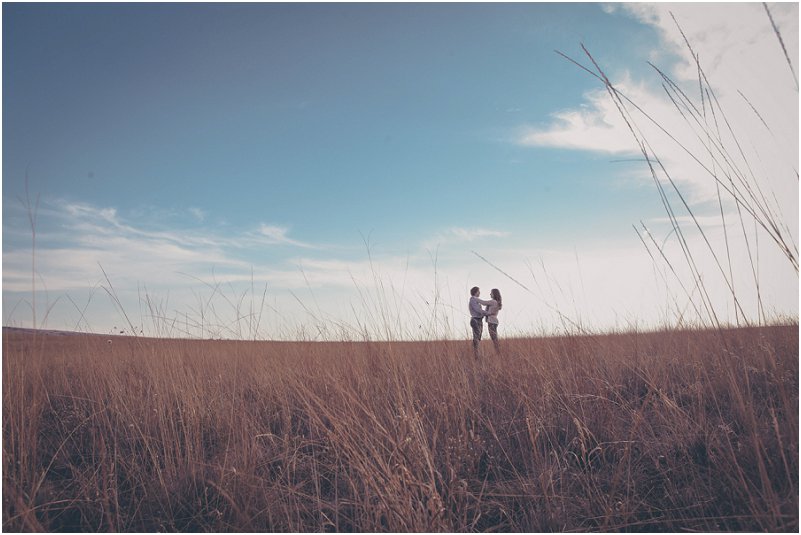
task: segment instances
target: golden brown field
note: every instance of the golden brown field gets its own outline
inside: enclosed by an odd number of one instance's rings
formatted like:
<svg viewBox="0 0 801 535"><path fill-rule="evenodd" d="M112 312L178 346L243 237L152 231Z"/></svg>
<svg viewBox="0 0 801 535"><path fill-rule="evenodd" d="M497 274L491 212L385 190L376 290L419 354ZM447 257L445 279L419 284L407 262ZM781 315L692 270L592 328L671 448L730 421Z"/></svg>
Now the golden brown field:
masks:
<svg viewBox="0 0 801 535"><path fill-rule="evenodd" d="M596 531L798 531L798 326L793 325L747 329L661 332L507 340L499 357L486 345L484 360L474 361L469 342L336 343L216 342L114 337L33 333L3 329L3 530L8 531Z"/></svg>

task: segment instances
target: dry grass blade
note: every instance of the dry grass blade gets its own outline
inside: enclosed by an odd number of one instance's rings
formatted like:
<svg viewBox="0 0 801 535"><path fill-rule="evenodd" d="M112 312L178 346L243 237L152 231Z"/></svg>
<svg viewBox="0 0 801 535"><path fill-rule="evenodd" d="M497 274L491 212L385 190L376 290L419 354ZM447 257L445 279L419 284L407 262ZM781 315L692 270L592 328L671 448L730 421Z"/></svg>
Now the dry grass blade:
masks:
<svg viewBox="0 0 801 535"><path fill-rule="evenodd" d="M796 86L796 90L800 89L797 75L791 61L782 37L780 32L775 23L767 3L763 2L764 7L774 32L778 40L783 51L789 67L792 73Z"/></svg>

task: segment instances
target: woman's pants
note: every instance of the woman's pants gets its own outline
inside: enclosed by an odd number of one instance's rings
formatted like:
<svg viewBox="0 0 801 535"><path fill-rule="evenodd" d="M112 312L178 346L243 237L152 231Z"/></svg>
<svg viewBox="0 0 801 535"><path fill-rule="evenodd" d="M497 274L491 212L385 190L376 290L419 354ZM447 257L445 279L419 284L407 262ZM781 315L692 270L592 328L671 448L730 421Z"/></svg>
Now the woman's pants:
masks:
<svg viewBox="0 0 801 535"><path fill-rule="evenodd" d="M488 323L488 329L491 340L492 339L496 352L499 351L499 344L497 331L498 327L498 323Z"/></svg>

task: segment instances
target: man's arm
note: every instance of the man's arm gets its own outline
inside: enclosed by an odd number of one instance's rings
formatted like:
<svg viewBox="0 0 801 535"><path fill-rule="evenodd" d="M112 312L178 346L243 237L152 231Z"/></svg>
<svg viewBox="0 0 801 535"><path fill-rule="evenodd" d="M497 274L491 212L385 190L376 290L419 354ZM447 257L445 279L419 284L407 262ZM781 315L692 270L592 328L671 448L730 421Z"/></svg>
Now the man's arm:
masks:
<svg viewBox="0 0 801 535"><path fill-rule="evenodd" d="M482 309L481 304L482 301L478 298L472 297L470 300L470 304L469 309L470 307L471 316L478 317L482 317L486 315L486 312Z"/></svg>

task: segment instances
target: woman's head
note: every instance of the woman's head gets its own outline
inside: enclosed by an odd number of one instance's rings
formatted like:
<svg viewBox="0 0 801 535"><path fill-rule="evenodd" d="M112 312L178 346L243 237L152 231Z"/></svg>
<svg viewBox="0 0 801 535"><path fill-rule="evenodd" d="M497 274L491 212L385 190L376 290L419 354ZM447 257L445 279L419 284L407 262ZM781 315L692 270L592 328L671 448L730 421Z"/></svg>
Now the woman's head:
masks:
<svg viewBox="0 0 801 535"><path fill-rule="evenodd" d="M490 297L496 301L497 301L499 305L501 304L502 300L501 295L498 289L492 289L490 292Z"/></svg>

